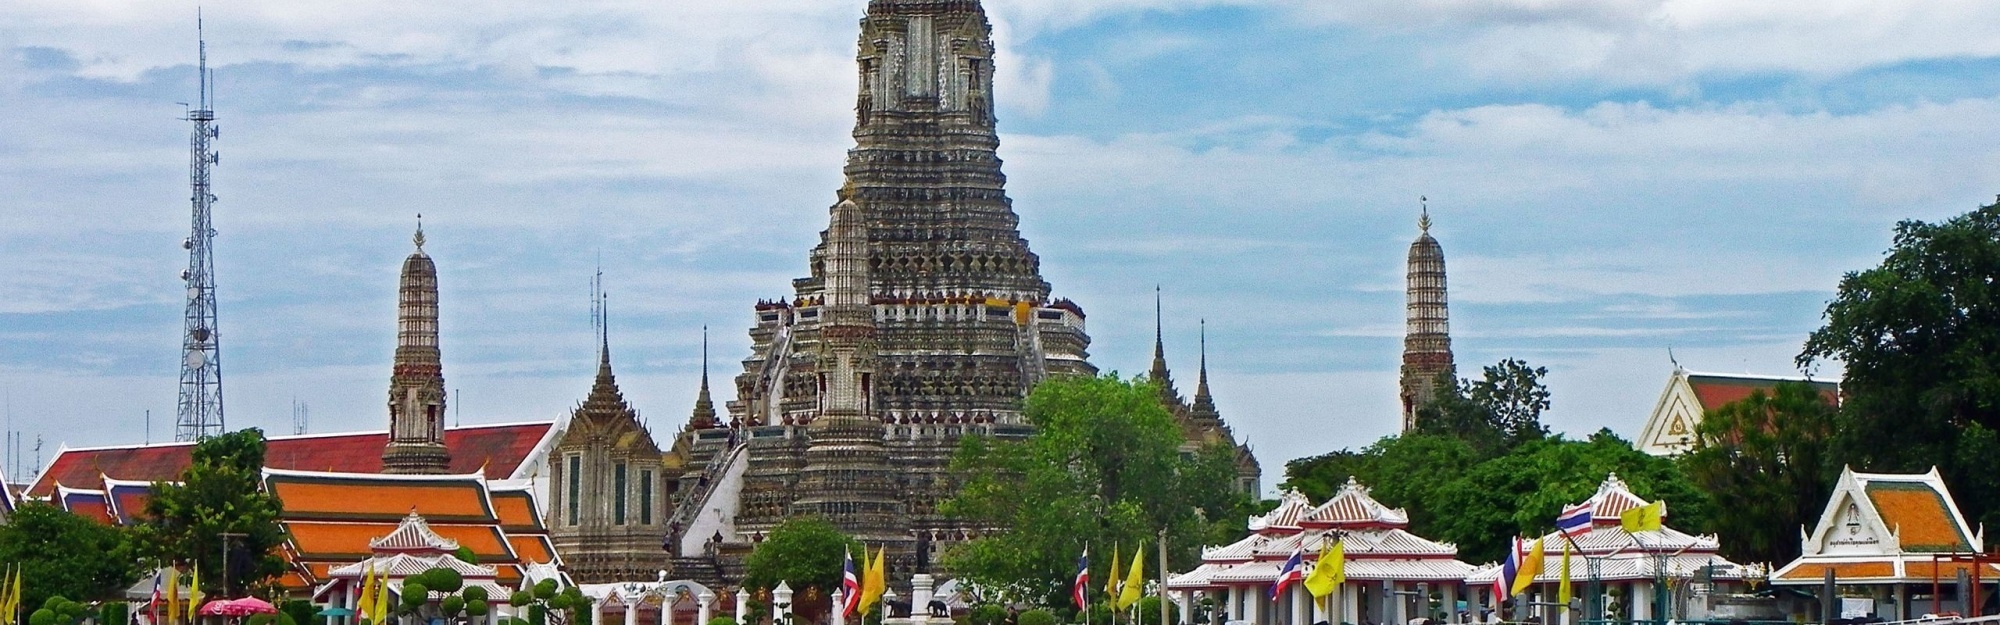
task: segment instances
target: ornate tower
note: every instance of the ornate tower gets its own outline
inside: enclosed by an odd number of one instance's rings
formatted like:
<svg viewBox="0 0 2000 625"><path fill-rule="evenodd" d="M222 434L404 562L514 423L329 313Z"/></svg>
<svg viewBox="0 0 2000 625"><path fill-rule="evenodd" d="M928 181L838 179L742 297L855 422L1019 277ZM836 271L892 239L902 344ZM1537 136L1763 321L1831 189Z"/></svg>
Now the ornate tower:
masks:
<svg viewBox="0 0 2000 625"><path fill-rule="evenodd" d="M696 429L706 429L718 427L719 423L711 395L709 379L707 326L703 327L702 371L698 395L691 413L688 427Z"/></svg>
<svg viewBox="0 0 2000 625"><path fill-rule="evenodd" d="M399 298L398 339L388 397L390 420L389 438L383 454L383 472L399 474L441 474L448 471L449 457L443 438L446 392L442 376L438 324L438 290L436 265L423 249L425 240L420 224L413 239L416 249L406 259L402 269Z"/></svg>
<svg viewBox="0 0 2000 625"><path fill-rule="evenodd" d="M1445 260L1440 243L1428 233L1431 223L1426 206L1419 221L1420 236L1411 244L1408 255L1407 285L1406 334L1400 381L1400 394L1403 409L1402 430L1406 432L1414 428L1417 410L1434 398L1439 377L1455 372L1449 332Z"/></svg>
<svg viewBox="0 0 2000 625"><path fill-rule="evenodd" d="M220 160L211 143L219 134L210 105L212 91L206 66L205 38L199 42L199 108L188 111L186 119L194 124L191 140L191 186L192 220L191 233L182 246L189 251L189 266L181 275L186 284L187 301L184 314L184 334L175 439L179 441L198 441L225 432L217 309L212 249L216 232L212 226L212 206L216 199L211 190L211 168Z"/></svg>
<svg viewBox="0 0 2000 625"><path fill-rule="evenodd" d="M1157 384L1161 397L1162 404L1178 414L1183 406L1183 401L1174 383L1164 355L1163 326L1160 288L1156 285L1156 338L1151 366L1148 375L1149 380Z"/></svg>
<svg viewBox="0 0 2000 625"><path fill-rule="evenodd" d="M951 540L971 530L935 512L935 505L955 492L946 469L962 435L1026 436L1032 429L1019 414L1023 397L1036 382L1050 375L1092 374L1082 308L1052 296L1004 190L993 111L993 46L986 17L978 0L871 0L859 26L855 145L848 154L842 202L853 202L842 227L853 229L843 253L859 254L858 269L844 277L833 274L834 228L808 256L809 275L793 280L793 295L757 304L752 353L735 379L737 399L728 404L731 424L750 430L734 436L719 424L682 433L689 470L682 478L679 499L689 518L729 517L737 534L723 540L744 545L785 518L812 491L802 483L809 447L830 436L858 436L841 424L833 433L807 429L829 409L856 410L855 399L880 426L903 521L870 530ZM711 503L700 478L712 460L739 457L725 450L748 447L740 497ZM861 344L830 345L832 331L856 332L863 316L874 322L867 359L850 372L823 371ZM837 326L832 301L836 279L855 282L842 292L851 319ZM821 393L854 393L863 378L868 392L852 397L821 397Z"/></svg>
<svg viewBox="0 0 2000 625"><path fill-rule="evenodd" d="M601 290L597 304L601 345L597 373L587 398L572 412L566 428L551 453L551 501L547 521L552 539L568 570L578 583L606 583L646 579L668 566L669 554L661 550L659 541L665 524L665 478L661 451L623 396L613 374L608 347L608 322Z"/></svg>
<svg viewBox="0 0 2000 625"><path fill-rule="evenodd" d="M874 307L870 304L867 230L850 190L833 209L824 247L825 295L816 363L819 411L806 430L809 438L792 513L824 516L848 534L872 541L910 541L901 503L896 497L896 476L887 463L883 424L874 414L874 377L877 367L877 340Z"/></svg>

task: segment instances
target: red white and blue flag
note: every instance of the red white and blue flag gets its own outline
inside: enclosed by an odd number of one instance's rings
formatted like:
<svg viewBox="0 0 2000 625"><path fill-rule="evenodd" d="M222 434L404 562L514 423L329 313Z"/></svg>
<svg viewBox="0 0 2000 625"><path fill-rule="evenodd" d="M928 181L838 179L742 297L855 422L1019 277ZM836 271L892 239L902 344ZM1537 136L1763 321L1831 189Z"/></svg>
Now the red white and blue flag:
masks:
<svg viewBox="0 0 2000 625"><path fill-rule="evenodd" d="M846 552L844 556L842 587L844 594L843 616L854 616L858 611L862 598L861 584L856 572L851 552Z"/></svg>
<svg viewBox="0 0 2000 625"><path fill-rule="evenodd" d="M1522 547L1520 539L1516 537L1510 539L1510 549L1507 557L1502 566L1501 575L1495 580L1493 591L1496 605L1511 597L1511 590L1521 565Z"/></svg>
<svg viewBox="0 0 2000 625"><path fill-rule="evenodd" d="M1572 538L1592 532L1592 507L1587 503L1566 507L1557 518L1555 524L1558 530Z"/></svg>
<svg viewBox="0 0 2000 625"><path fill-rule="evenodd" d="M1089 569L1087 545L1077 563L1077 570L1072 587L1072 599L1079 609L1088 609Z"/></svg>
<svg viewBox="0 0 2000 625"><path fill-rule="evenodd" d="M160 572L156 570L151 601L151 605L149 609L150 619L155 624L160 623L159 614L162 597L162 581Z"/></svg>
<svg viewBox="0 0 2000 625"><path fill-rule="evenodd" d="M1280 597L1287 587L1294 583L1300 582L1304 579L1302 545L1293 552L1281 567L1271 591L1271 598L1276 599Z"/></svg>

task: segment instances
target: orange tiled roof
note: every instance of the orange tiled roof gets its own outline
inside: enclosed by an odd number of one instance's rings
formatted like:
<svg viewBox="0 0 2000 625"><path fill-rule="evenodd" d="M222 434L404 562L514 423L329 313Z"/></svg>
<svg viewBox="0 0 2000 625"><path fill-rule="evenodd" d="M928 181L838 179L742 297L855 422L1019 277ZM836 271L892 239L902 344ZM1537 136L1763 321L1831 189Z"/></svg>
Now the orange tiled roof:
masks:
<svg viewBox="0 0 2000 625"><path fill-rule="evenodd" d="M288 519L374 521L396 523L413 511L434 522L494 524L497 520L483 484L478 478L466 476L399 476L392 478L364 475L332 474L305 474L290 472L266 472L266 489L284 502L284 517Z"/></svg>
<svg viewBox="0 0 2000 625"><path fill-rule="evenodd" d="M1890 578L1895 577L1895 568L1893 563L1884 561L1828 564L1804 563L1781 575L1783 579L1805 579L1816 580L1823 579L1828 568L1833 570L1837 579Z"/></svg>
<svg viewBox="0 0 2000 625"><path fill-rule="evenodd" d="M1783 379L1766 377L1744 377L1710 374L1689 374L1687 380L1703 410L1713 410L1733 402L1747 398L1756 390L1770 391ZM1830 402L1837 404L1839 400L1839 388L1837 383L1818 381L1810 381Z"/></svg>
<svg viewBox="0 0 2000 625"><path fill-rule="evenodd" d="M1897 533L1903 552L1971 552L1970 541L1958 525L1943 496L1925 484L1908 482L1870 481L1866 487L1868 497L1888 527Z"/></svg>
<svg viewBox="0 0 2000 625"><path fill-rule="evenodd" d="M1970 575L1973 567L1970 562L1937 562L1914 559L1905 563L1905 576L1909 578L1931 578L1936 571L1936 577L1943 580L1955 580L1959 571L1965 571ZM2000 571L2000 566L1990 565L1981 574L1982 578L1990 578Z"/></svg>
<svg viewBox="0 0 2000 625"><path fill-rule="evenodd" d="M330 560L352 562L371 557L374 553L369 546L370 541L393 533L399 525L393 523L297 521L285 521L285 525L302 560ZM482 563L491 564L519 562L503 533L497 525L435 524L430 529L470 550Z"/></svg>
<svg viewBox="0 0 2000 625"><path fill-rule="evenodd" d="M512 547L519 561L529 563L548 563L555 559L553 546L548 537L541 535L508 534L508 541Z"/></svg>
<svg viewBox="0 0 2000 625"><path fill-rule="evenodd" d="M57 482L79 485L98 483L102 477L145 482L177 480L191 462L192 443L153 444L61 450L26 493L39 498L51 495ZM446 429L444 438L451 455L450 472L460 474L482 473L490 479L508 479L528 458L531 452L551 432L554 422L465 426ZM323 435L279 436L267 439L266 464L268 468L354 473L380 473L386 431Z"/></svg>
<svg viewBox="0 0 2000 625"><path fill-rule="evenodd" d="M536 506L531 492L524 490L494 490L489 495L500 524L511 533L519 531L538 532L547 531L542 519L536 511Z"/></svg>

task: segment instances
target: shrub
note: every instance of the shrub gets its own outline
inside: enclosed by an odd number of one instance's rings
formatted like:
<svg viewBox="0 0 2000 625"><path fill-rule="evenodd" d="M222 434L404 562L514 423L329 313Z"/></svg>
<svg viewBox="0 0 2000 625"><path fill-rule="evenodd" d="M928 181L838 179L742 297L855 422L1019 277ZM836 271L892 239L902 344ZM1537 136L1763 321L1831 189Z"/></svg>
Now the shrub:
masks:
<svg viewBox="0 0 2000 625"><path fill-rule="evenodd" d="M35 611L29 616L29 625L56 625L57 617L53 611L45 607Z"/></svg>
<svg viewBox="0 0 2000 625"><path fill-rule="evenodd" d="M515 591L510 597L509 604L514 607L524 607L534 602L534 597L526 591Z"/></svg>
<svg viewBox="0 0 2000 625"><path fill-rule="evenodd" d="M713 617L705 625L738 625L735 619L731 617Z"/></svg>
<svg viewBox="0 0 2000 625"><path fill-rule="evenodd" d="M968 614L969 625L1003 625L1007 617L1006 610L999 605L991 604L981 604L972 608Z"/></svg>
<svg viewBox="0 0 2000 625"><path fill-rule="evenodd" d="M533 598L545 601L556 596L559 589L556 580L552 579L546 579L535 584L533 588Z"/></svg>
<svg viewBox="0 0 2000 625"><path fill-rule="evenodd" d="M491 599L488 592L484 586L469 586L462 589L459 594L469 603L476 601L483 602L487 601Z"/></svg>
<svg viewBox="0 0 2000 625"><path fill-rule="evenodd" d="M423 573L425 586L432 590L448 594L457 592L463 587L463 576L456 571L448 568L438 567L429 570Z"/></svg>
<svg viewBox="0 0 2000 625"><path fill-rule="evenodd" d="M476 600L467 600L465 604L465 611L468 616L475 617L482 617L487 615L490 611L490 605L486 600L482 599Z"/></svg>
<svg viewBox="0 0 2000 625"><path fill-rule="evenodd" d="M405 582L402 588L401 605L404 612L415 612L427 603L429 599L429 589L422 584Z"/></svg>
<svg viewBox="0 0 2000 625"><path fill-rule="evenodd" d="M1051 612L1041 609L1034 609L1020 613L1017 617L1017 625L1056 625L1057 621L1056 617Z"/></svg>
<svg viewBox="0 0 2000 625"><path fill-rule="evenodd" d="M463 612L466 606L466 600L459 596L448 596L441 600L440 607L444 614L455 616Z"/></svg>

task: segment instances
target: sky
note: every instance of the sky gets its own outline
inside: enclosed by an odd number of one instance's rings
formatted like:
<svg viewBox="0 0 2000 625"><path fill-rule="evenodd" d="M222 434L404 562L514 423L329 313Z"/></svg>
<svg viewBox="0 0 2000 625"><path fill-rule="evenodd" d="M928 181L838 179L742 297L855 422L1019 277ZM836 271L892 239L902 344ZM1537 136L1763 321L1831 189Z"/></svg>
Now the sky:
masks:
<svg viewBox="0 0 2000 625"><path fill-rule="evenodd" d="M1088 310L1092 361L1107 372L1143 373L1151 355L1153 287L1162 288L1168 361L1191 390L1204 318L1211 383L1221 412L1262 458L1269 488L1290 459L1366 445L1396 430L1404 258L1425 196L1450 268L1452 334L1462 374L1510 357L1549 368L1550 428L1577 437L1605 428L1634 438L1673 369L1785 375L1843 274L1878 262L1899 219L1938 220L1970 210L2000 193L2000 3L1974 0L986 0L997 46L1000 151L1023 230L1056 292ZM313 433L384 428L398 271L419 213L441 276L444 365L454 418L466 423L553 420L583 399L595 368L588 284L600 263L611 299L613 356L625 393L660 438L679 430L693 404L707 326L718 400L728 399L756 299L787 295L824 223L851 139L855 40L864 0L477 2L210 0L201 5L217 100L216 252L227 425L291 433L295 402L306 405ZM58 448L171 439L188 226L187 123L179 120L196 90L194 1L14 0L0 4L0 281L0 395L25 448L3 466L29 472Z"/></svg>

